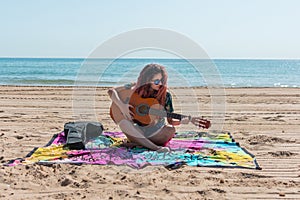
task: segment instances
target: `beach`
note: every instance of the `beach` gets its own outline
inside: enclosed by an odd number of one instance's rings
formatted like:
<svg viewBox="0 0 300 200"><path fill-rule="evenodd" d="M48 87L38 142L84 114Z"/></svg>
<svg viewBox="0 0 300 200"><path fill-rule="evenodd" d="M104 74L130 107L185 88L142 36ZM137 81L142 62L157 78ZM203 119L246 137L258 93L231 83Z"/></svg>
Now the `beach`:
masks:
<svg viewBox="0 0 300 200"><path fill-rule="evenodd" d="M125 166L77 165L60 164L48 166L38 165L33 165L9 167L0 166L0 199L161 199L300 199L300 139L300 97L299 88L270 87L266 88L225 88L226 110L223 130L229 131L237 142L255 156L262 170L229 168L185 167L170 171L161 166L153 168L149 167L139 170L135 170ZM73 97L73 87L59 86L0 86L0 142L1 148L0 161L3 165L12 159L23 157L36 147L44 146L51 138L53 134L61 132L65 123L76 120L72 109ZM119 131L118 127L111 119L109 115L110 100L107 94L107 87L96 87L96 99L97 118L107 131ZM201 106L204 116L209 116L210 110L210 96L206 87L193 88ZM184 103L174 96L174 106L176 112L176 105ZM183 125L177 130L193 128L192 125ZM191 106L188 95L184 104ZM187 90L183 88L172 88L171 91ZM86 116L87 121L90 116Z"/></svg>

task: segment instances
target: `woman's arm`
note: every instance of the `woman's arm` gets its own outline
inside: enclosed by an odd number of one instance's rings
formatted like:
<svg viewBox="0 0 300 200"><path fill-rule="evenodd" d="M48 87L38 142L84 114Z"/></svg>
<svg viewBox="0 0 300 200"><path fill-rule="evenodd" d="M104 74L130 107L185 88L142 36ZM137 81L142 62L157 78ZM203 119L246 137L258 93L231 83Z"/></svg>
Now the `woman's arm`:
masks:
<svg viewBox="0 0 300 200"><path fill-rule="evenodd" d="M172 99L172 96L170 92L167 92L166 99L166 101L165 108L167 112L172 113L174 111ZM167 120L170 125L177 126L181 124L187 124L189 123L189 119L188 116L186 120L186 117L185 117L180 120L175 119L171 118L167 118Z"/></svg>
<svg viewBox="0 0 300 200"><path fill-rule="evenodd" d="M111 88L108 90L108 94L110 97L113 103L115 103L119 108L122 113L126 119L131 119L131 112L129 108L132 106L129 104L125 104L120 98L117 91L121 91L119 90L125 89L125 87L118 87L116 88Z"/></svg>
<svg viewBox="0 0 300 200"><path fill-rule="evenodd" d="M171 118L167 118L167 120L170 125L177 126L181 124L188 124L190 121L189 117L185 117L180 120L175 119Z"/></svg>
<svg viewBox="0 0 300 200"><path fill-rule="evenodd" d="M181 124L180 121L181 120L176 120L172 118L167 118L167 120L170 125L177 126Z"/></svg>

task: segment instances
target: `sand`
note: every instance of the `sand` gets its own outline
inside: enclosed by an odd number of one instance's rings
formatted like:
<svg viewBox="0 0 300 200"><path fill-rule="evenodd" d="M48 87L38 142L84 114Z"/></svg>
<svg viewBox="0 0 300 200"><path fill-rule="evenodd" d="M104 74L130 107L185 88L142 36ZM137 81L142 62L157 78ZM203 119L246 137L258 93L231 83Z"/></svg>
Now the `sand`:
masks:
<svg viewBox="0 0 300 200"><path fill-rule="evenodd" d="M229 131L240 145L255 155L263 170L192 167L186 167L170 171L162 167L148 167L142 170L134 170L125 166L68 165L64 164L48 166L34 165L10 167L0 166L0 199L162 199L300 199L300 110L300 88L226 88L226 111L223 129ZM0 86L0 162L5 163L11 159L23 157L34 148L45 145L55 133L62 131L64 123L78 119L73 112L73 87L37 87L15 86ZM96 102L97 115L93 116L88 114L81 116L87 119L95 117L102 122L106 130L113 131L119 130L109 117L108 110L110 102L106 92L107 88L97 88ZM210 117L211 109L211 99L207 88L193 88L201 107L201 111L195 111L195 115ZM174 105L178 110L178 105L184 105L179 109L189 108L194 105L189 100L189 91L185 88L172 88L170 92L176 92L184 97L183 101L179 94L174 96ZM192 125L182 126L178 130L193 129ZM86 100L82 106L87 106L92 103Z"/></svg>

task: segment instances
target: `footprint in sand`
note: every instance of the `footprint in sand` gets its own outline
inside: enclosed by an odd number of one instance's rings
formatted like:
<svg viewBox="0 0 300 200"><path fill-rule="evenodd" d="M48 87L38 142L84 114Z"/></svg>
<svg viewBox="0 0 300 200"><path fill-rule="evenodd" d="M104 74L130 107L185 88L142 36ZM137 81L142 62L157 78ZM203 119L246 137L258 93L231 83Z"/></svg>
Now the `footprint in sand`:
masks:
<svg viewBox="0 0 300 200"><path fill-rule="evenodd" d="M297 155L297 153L295 153L288 151L278 151L274 152L268 152L268 154L272 155L274 157L289 157Z"/></svg>
<svg viewBox="0 0 300 200"><path fill-rule="evenodd" d="M295 143L295 141L288 140L276 137L273 137L265 135L257 135L253 136L246 140L248 141L250 145L265 144L282 143Z"/></svg>
<svg viewBox="0 0 300 200"><path fill-rule="evenodd" d="M275 117L264 117L262 118L268 121L274 121L283 122L287 122L284 120L280 118L284 117L286 117L282 115L278 115Z"/></svg>

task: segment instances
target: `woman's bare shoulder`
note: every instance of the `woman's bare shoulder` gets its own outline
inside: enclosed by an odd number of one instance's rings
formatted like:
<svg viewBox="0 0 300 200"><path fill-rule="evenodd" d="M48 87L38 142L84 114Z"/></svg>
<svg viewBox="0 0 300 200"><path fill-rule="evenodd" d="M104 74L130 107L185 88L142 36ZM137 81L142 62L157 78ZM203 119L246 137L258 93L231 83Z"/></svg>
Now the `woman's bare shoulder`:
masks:
<svg viewBox="0 0 300 200"><path fill-rule="evenodd" d="M128 83L123 85L110 88L110 90L114 90L113 89L117 91L126 90L130 90L131 89L132 90L136 84L135 82L131 82L133 83Z"/></svg>
<svg viewBox="0 0 300 200"><path fill-rule="evenodd" d="M123 86L125 89L133 89L136 84L135 82L130 82L132 83L128 83Z"/></svg>

